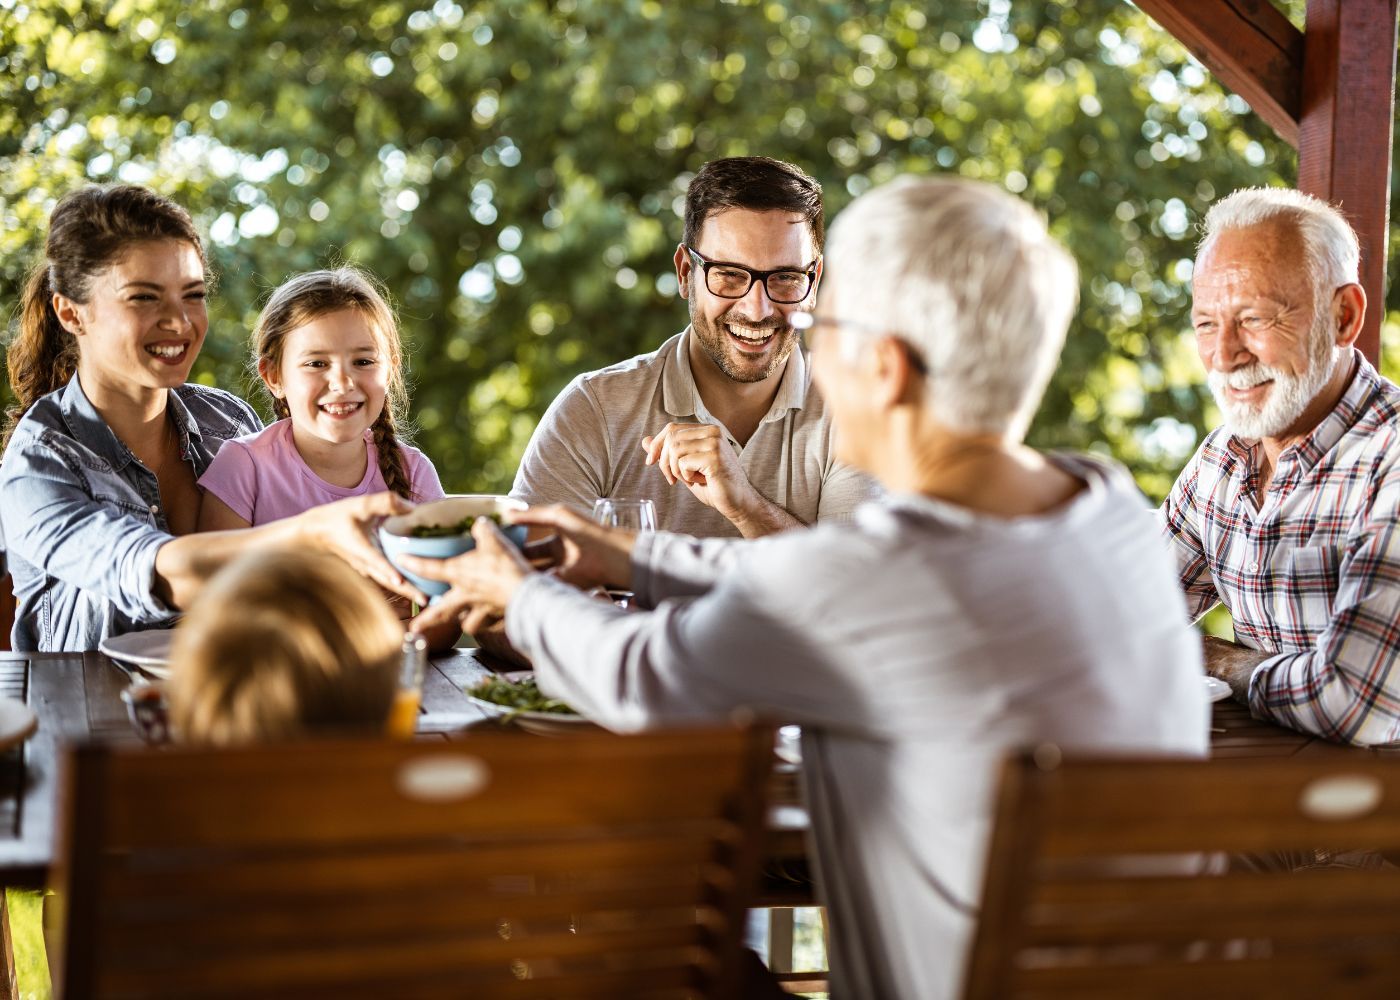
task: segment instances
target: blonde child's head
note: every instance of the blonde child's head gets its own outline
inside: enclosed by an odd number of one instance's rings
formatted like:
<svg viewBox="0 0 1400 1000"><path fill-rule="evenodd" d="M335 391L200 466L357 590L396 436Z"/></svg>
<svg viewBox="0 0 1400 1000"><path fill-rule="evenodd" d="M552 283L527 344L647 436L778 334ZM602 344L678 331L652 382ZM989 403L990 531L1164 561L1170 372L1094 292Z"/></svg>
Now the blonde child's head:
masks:
<svg viewBox="0 0 1400 1000"><path fill-rule="evenodd" d="M403 630L378 590L338 559L309 552L253 552L225 568L201 592L178 628L171 656L173 671L169 687L170 720L183 739L193 742L229 744L293 738L325 730L384 731L396 687Z"/></svg>
<svg viewBox="0 0 1400 1000"><path fill-rule="evenodd" d="M290 385L285 368L288 338L298 330L346 311L358 319L374 340L384 381L383 402L378 414L368 414L381 472L388 490L414 500L400 443L409 400L403 372L403 351L397 322L380 285L366 273L349 265L304 273L291 278L276 289L260 313L253 335L254 366L277 417L297 419L288 404L284 386Z"/></svg>

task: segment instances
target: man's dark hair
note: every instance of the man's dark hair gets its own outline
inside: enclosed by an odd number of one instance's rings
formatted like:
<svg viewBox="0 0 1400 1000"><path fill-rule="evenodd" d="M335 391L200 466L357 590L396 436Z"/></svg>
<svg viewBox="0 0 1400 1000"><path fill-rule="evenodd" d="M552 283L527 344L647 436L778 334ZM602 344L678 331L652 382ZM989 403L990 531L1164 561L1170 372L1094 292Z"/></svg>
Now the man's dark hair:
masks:
<svg viewBox="0 0 1400 1000"><path fill-rule="evenodd" d="M718 159L706 163L691 181L686 194L684 241L694 247L706 218L733 207L755 211L784 211L802 215L810 227L817 250L821 250L824 243L824 225L821 187L818 182L795 165L767 157L752 156Z"/></svg>

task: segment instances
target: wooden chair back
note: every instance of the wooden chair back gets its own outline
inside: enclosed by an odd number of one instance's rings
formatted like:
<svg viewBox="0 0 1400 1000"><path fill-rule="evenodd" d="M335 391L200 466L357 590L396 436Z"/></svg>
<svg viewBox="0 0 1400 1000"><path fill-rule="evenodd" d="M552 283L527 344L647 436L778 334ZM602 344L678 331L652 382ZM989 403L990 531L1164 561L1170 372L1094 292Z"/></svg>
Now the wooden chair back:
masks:
<svg viewBox="0 0 1400 1000"><path fill-rule="evenodd" d="M558 739L492 733L449 742L325 741L234 749L77 747L69 755L58 878L62 958L54 964L66 997L733 997L747 900L758 874L773 742L771 729L749 728L621 736L605 733Z"/></svg>
<svg viewBox="0 0 1400 1000"><path fill-rule="evenodd" d="M1400 761L1362 754L1306 759L1048 761L1043 753L1011 759L1004 767L979 923L964 990L968 1000L1031 998L1288 998L1400 996L1400 870L1382 859L1400 856ZM1333 850L1374 868L1322 867L1289 870L1288 859L1327 858Z"/></svg>

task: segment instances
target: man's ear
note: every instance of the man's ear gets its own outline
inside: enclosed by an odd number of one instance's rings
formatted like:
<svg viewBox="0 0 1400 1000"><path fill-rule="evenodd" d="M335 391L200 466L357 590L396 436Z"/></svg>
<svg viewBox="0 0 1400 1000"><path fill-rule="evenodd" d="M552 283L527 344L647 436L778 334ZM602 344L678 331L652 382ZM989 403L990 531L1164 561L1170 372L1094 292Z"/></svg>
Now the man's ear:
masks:
<svg viewBox="0 0 1400 1000"><path fill-rule="evenodd" d="M690 291L689 285L693 272L693 264L684 244L679 244L673 257L678 283L678 294L684 299L689 299Z"/></svg>
<svg viewBox="0 0 1400 1000"><path fill-rule="evenodd" d="M84 332L78 304L72 300L58 293L53 293L51 301L51 307L59 322L69 333L75 336L81 336Z"/></svg>
<svg viewBox="0 0 1400 1000"><path fill-rule="evenodd" d="M283 398L284 393L280 381L280 374L275 367L265 357L258 360L258 373L264 384L274 397L279 399Z"/></svg>
<svg viewBox="0 0 1400 1000"><path fill-rule="evenodd" d="M1331 306L1333 329L1336 344L1340 347L1350 347L1355 343L1364 324L1367 303L1365 291L1359 284L1349 283L1337 289L1333 296Z"/></svg>

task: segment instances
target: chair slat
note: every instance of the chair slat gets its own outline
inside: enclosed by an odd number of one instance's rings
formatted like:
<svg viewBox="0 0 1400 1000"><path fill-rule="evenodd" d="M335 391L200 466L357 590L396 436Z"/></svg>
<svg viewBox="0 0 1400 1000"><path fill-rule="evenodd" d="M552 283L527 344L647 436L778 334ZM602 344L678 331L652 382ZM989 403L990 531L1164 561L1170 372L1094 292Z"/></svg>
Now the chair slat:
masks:
<svg viewBox="0 0 1400 1000"><path fill-rule="evenodd" d="M630 737L640 743L635 749L583 748L577 754L541 749L517 738L486 735L443 745L406 744L394 747L345 741L326 745L318 755L289 754L277 747L251 748L221 764L230 788L238 791L215 801L206 795L203 814L191 817L182 805L190 796L199 797L204 778L192 764L203 756L197 749L171 750L140 761L136 755L110 758L108 810L101 818L109 845L236 847L264 843L352 843L392 835L543 831L617 826L628 821L667 822L714 817L740 777L740 761L702 738L692 754L658 734ZM402 788L406 765L421 766L426 758L485 763L484 786L457 801L421 801L407 796ZM587 798L567 795L520 795L521 788L544 776L556 788L577 786L589 789ZM169 790L160 800L141 794L149 782ZM164 829L181 829L179 843L163 841ZM299 814L299 823L290 830L278 817ZM341 758L337 768L324 766L326 753ZM257 813L246 807L253 794L263 806ZM625 784L611 779L620 767L629 775ZM649 807L639 818L635 804L639 796ZM131 801L142 801L140 811L127 808Z"/></svg>
<svg viewBox="0 0 1400 1000"><path fill-rule="evenodd" d="M232 898L276 894L292 884L300 894L426 889L457 886L464 890L489 881L507 892L514 879L555 877L573 872L618 873L672 872L702 864L714 856L716 843L727 843L742 833L732 824L714 823L705 837L693 830L684 835L647 837L619 836L603 839L484 845L463 839L455 843L426 843L416 848L399 844L348 852L247 852L226 856L214 867L207 853L150 852L109 865L103 872L105 893L156 897L173 892Z"/></svg>
<svg viewBox="0 0 1400 1000"><path fill-rule="evenodd" d="M107 913L101 942L116 955L158 942L163 949L207 950L272 947L283 941L339 943L415 939L437 932L450 932L461 938L521 937L540 920L555 916L563 926L595 919L630 920L635 924L687 922L719 925L721 918L712 908L695 904L699 891L698 886L628 887L611 892L563 893L506 900L478 896L408 897L393 899L371 896L302 904L225 908L209 914L196 901L177 907L163 906L155 914L126 907Z"/></svg>
<svg viewBox="0 0 1400 1000"><path fill-rule="evenodd" d="M1344 955L1298 958L1282 955L1233 960L1205 960L1188 963L1157 965L1128 964L1038 969L1019 973L1010 996L1031 1000L1072 997L1084 1000L1180 1000L1183 996L1198 1000L1239 1000L1243 998L1296 998L1344 997L1348 1000L1393 1000L1400 975L1400 956L1375 953L1368 955Z"/></svg>
<svg viewBox="0 0 1400 1000"><path fill-rule="evenodd" d="M633 954L641 955L634 967L648 969L647 955L669 952L693 965L700 960L704 941L696 926L682 925L582 934L563 929L552 933L507 940L448 937L382 945L360 942L352 948L299 948L292 944L278 950L226 951L191 962L178 953L152 947L140 965L131 957L120 965L110 964L104 968L104 985L116 992L136 989L156 975L166 990L196 990L205 981L215 979L222 987L248 990L294 986L301 983L353 982L366 976L382 976L401 968L435 975L460 970L464 975L483 966L508 974L517 969L528 974L533 963L547 964L581 956L603 956L620 967L634 965Z"/></svg>

